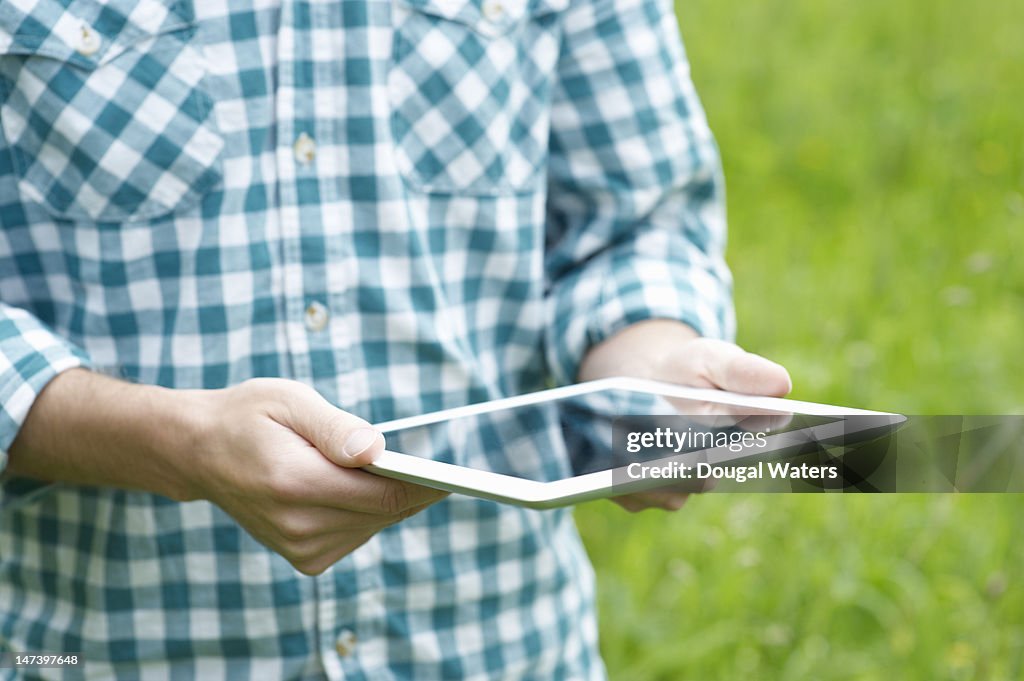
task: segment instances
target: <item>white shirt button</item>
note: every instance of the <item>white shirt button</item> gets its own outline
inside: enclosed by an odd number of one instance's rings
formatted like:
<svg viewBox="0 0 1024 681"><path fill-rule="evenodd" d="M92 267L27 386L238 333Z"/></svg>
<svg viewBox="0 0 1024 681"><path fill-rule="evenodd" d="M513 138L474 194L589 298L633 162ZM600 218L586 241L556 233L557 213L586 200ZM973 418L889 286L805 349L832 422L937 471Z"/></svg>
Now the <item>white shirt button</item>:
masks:
<svg viewBox="0 0 1024 681"><path fill-rule="evenodd" d="M84 56L91 56L99 50L102 43L101 37L95 30L86 24L82 24L80 28L80 33L78 38L77 51Z"/></svg>
<svg viewBox="0 0 1024 681"><path fill-rule="evenodd" d="M505 13L505 7L502 0L488 0L483 6L483 12L485 17L492 22L497 22L503 20Z"/></svg>
<svg viewBox="0 0 1024 681"><path fill-rule="evenodd" d="M295 141L293 147L296 160L303 165L308 165L312 163L316 155L316 145L314 139L305 132L302 132Z"/></svg>
<svg viewBox="0 0 1024 681"><path fill-rule="evenodd" d="M326 306L317 301L313 301L307 307L304 314L305 320L305 325L308 331L313 332L319 332L325 329L329 320L329 312Z"/></svg>
<svg viewBox="0 0 1024 681"><path fill-rule="evenodd" d="M336 651L340 657L344 658L350 655L354 650L357 643L357 639L355 633L348 629L344 629L340 633L335 646Z"/></svg>

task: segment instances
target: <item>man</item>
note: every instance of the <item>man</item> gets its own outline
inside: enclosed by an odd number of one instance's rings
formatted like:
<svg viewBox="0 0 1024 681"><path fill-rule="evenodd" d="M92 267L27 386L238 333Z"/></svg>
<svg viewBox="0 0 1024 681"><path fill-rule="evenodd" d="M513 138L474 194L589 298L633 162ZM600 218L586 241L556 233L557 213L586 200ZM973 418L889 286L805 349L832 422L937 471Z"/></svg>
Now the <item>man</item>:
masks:
<svg viewBox="0 0 1024 681"><path fill-rule="evenodd" d="M0 7L0 465L0 652L79 652L98 678L600 678L591 572L568 511L534 512L441 493L359 472L385 445L373 422L624 372L750 392L783 395L790 386L784 369L727 343L732 327L718 160L689 76L668 0L238 0L5 0ZM627 498L629 508L682 505L671 495Z"/></svg>

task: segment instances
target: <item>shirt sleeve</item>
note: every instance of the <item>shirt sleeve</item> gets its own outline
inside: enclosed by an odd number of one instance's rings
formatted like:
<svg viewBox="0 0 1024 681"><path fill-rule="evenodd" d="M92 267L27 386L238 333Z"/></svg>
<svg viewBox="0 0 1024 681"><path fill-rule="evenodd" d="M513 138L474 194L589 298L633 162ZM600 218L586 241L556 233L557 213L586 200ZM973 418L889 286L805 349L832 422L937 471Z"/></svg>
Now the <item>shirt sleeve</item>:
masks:
<svg viewBox="0 0 1024 681"><path fill-rule="evenodd" d="M35 399L50 380L63 371L77 366L88 366L88 361L83 351L55 334L37 318L25 310L0 302L0 476L5 471L8 459L8 452ZM0 507L5 496L0 489Z"/></svg>
<svg viewBox="0 0 1024 681"><path fill-rule="evenodd" d="M645 319L664 318L682 321L704 336L732 339L735 325L731 297L731 277L724 260L726 234L723 181L717 148L692 83L671 0L575 0L564 16L564 41L553 98L550 141L547 249L545 259L548 290L548 321L547 360L557 383L573 383L586 350L624 327Z"/></svg>

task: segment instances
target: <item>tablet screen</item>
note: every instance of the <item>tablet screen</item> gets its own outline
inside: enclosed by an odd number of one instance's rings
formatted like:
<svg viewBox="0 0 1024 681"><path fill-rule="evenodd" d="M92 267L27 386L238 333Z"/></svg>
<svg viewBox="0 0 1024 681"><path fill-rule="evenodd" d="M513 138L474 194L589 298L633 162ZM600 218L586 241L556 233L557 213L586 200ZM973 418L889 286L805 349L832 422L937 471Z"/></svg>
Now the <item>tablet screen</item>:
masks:
<svg viewBox="0 0 1024 681"><path fill-rule="evenodd" d="M388 450L531 480L547 482L688 453L715 449L730 458L769 454L769 448L760 444L772 434L806 432L814 426L839 421L841 417L827 417L754 409L683 399L618 388L607 388L596 392L447 419L424 425L385 430Z"/></svg>

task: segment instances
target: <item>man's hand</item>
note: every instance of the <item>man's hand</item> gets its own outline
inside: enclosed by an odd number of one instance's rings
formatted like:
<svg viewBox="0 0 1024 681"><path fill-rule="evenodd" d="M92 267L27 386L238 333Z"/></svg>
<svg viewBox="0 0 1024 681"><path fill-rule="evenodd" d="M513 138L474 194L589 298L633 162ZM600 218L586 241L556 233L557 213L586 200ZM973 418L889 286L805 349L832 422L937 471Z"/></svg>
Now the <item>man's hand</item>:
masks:
<svg viewBox="0 0 1024 681"><path fill-rule="evenodd" d="M373 461L384 448L384 437L363 420L334 407L311 388L284 379L256 379L219 391L179 391L125 383L83 370L71 370L53 379L36 401L10 452L9 473L46 480L141 489L183 500L206 499L218 504L259 540L306 574L318 574L362 544L378 531L413 514L447 495L424 487L376 476L356 469Z"/></svg>
<svg viewBox="0 0 1024 681"><path fill-rule="evenodd" d="M355 470L373 461L384 450L384 437L366 422L334 407L310 387L282 379L255 379L225 390L206 393L211 417L205 425L195 484L202 497L215 502L258 539L307 574L318 574L367 541L380 530L414 514L444 497L447 493Z"/></svg>
<svg viewBox="0 0 1024 681"><path fill-rule="evenodd" d="M791 381L787 371L780 365L755 354L747 353L733 343L699 337L693 329L681 323L668 320L652 320L632 325L596 346L585 357L580 369L580 380L584 381L613 376L629 376L671 382L695 387L720 389L755 395L784 396L791 390ZM676 511L682 507L689 495L667 491L649 491L622 496L613 500L628 510L637 511L653 507Z"/></svg>

